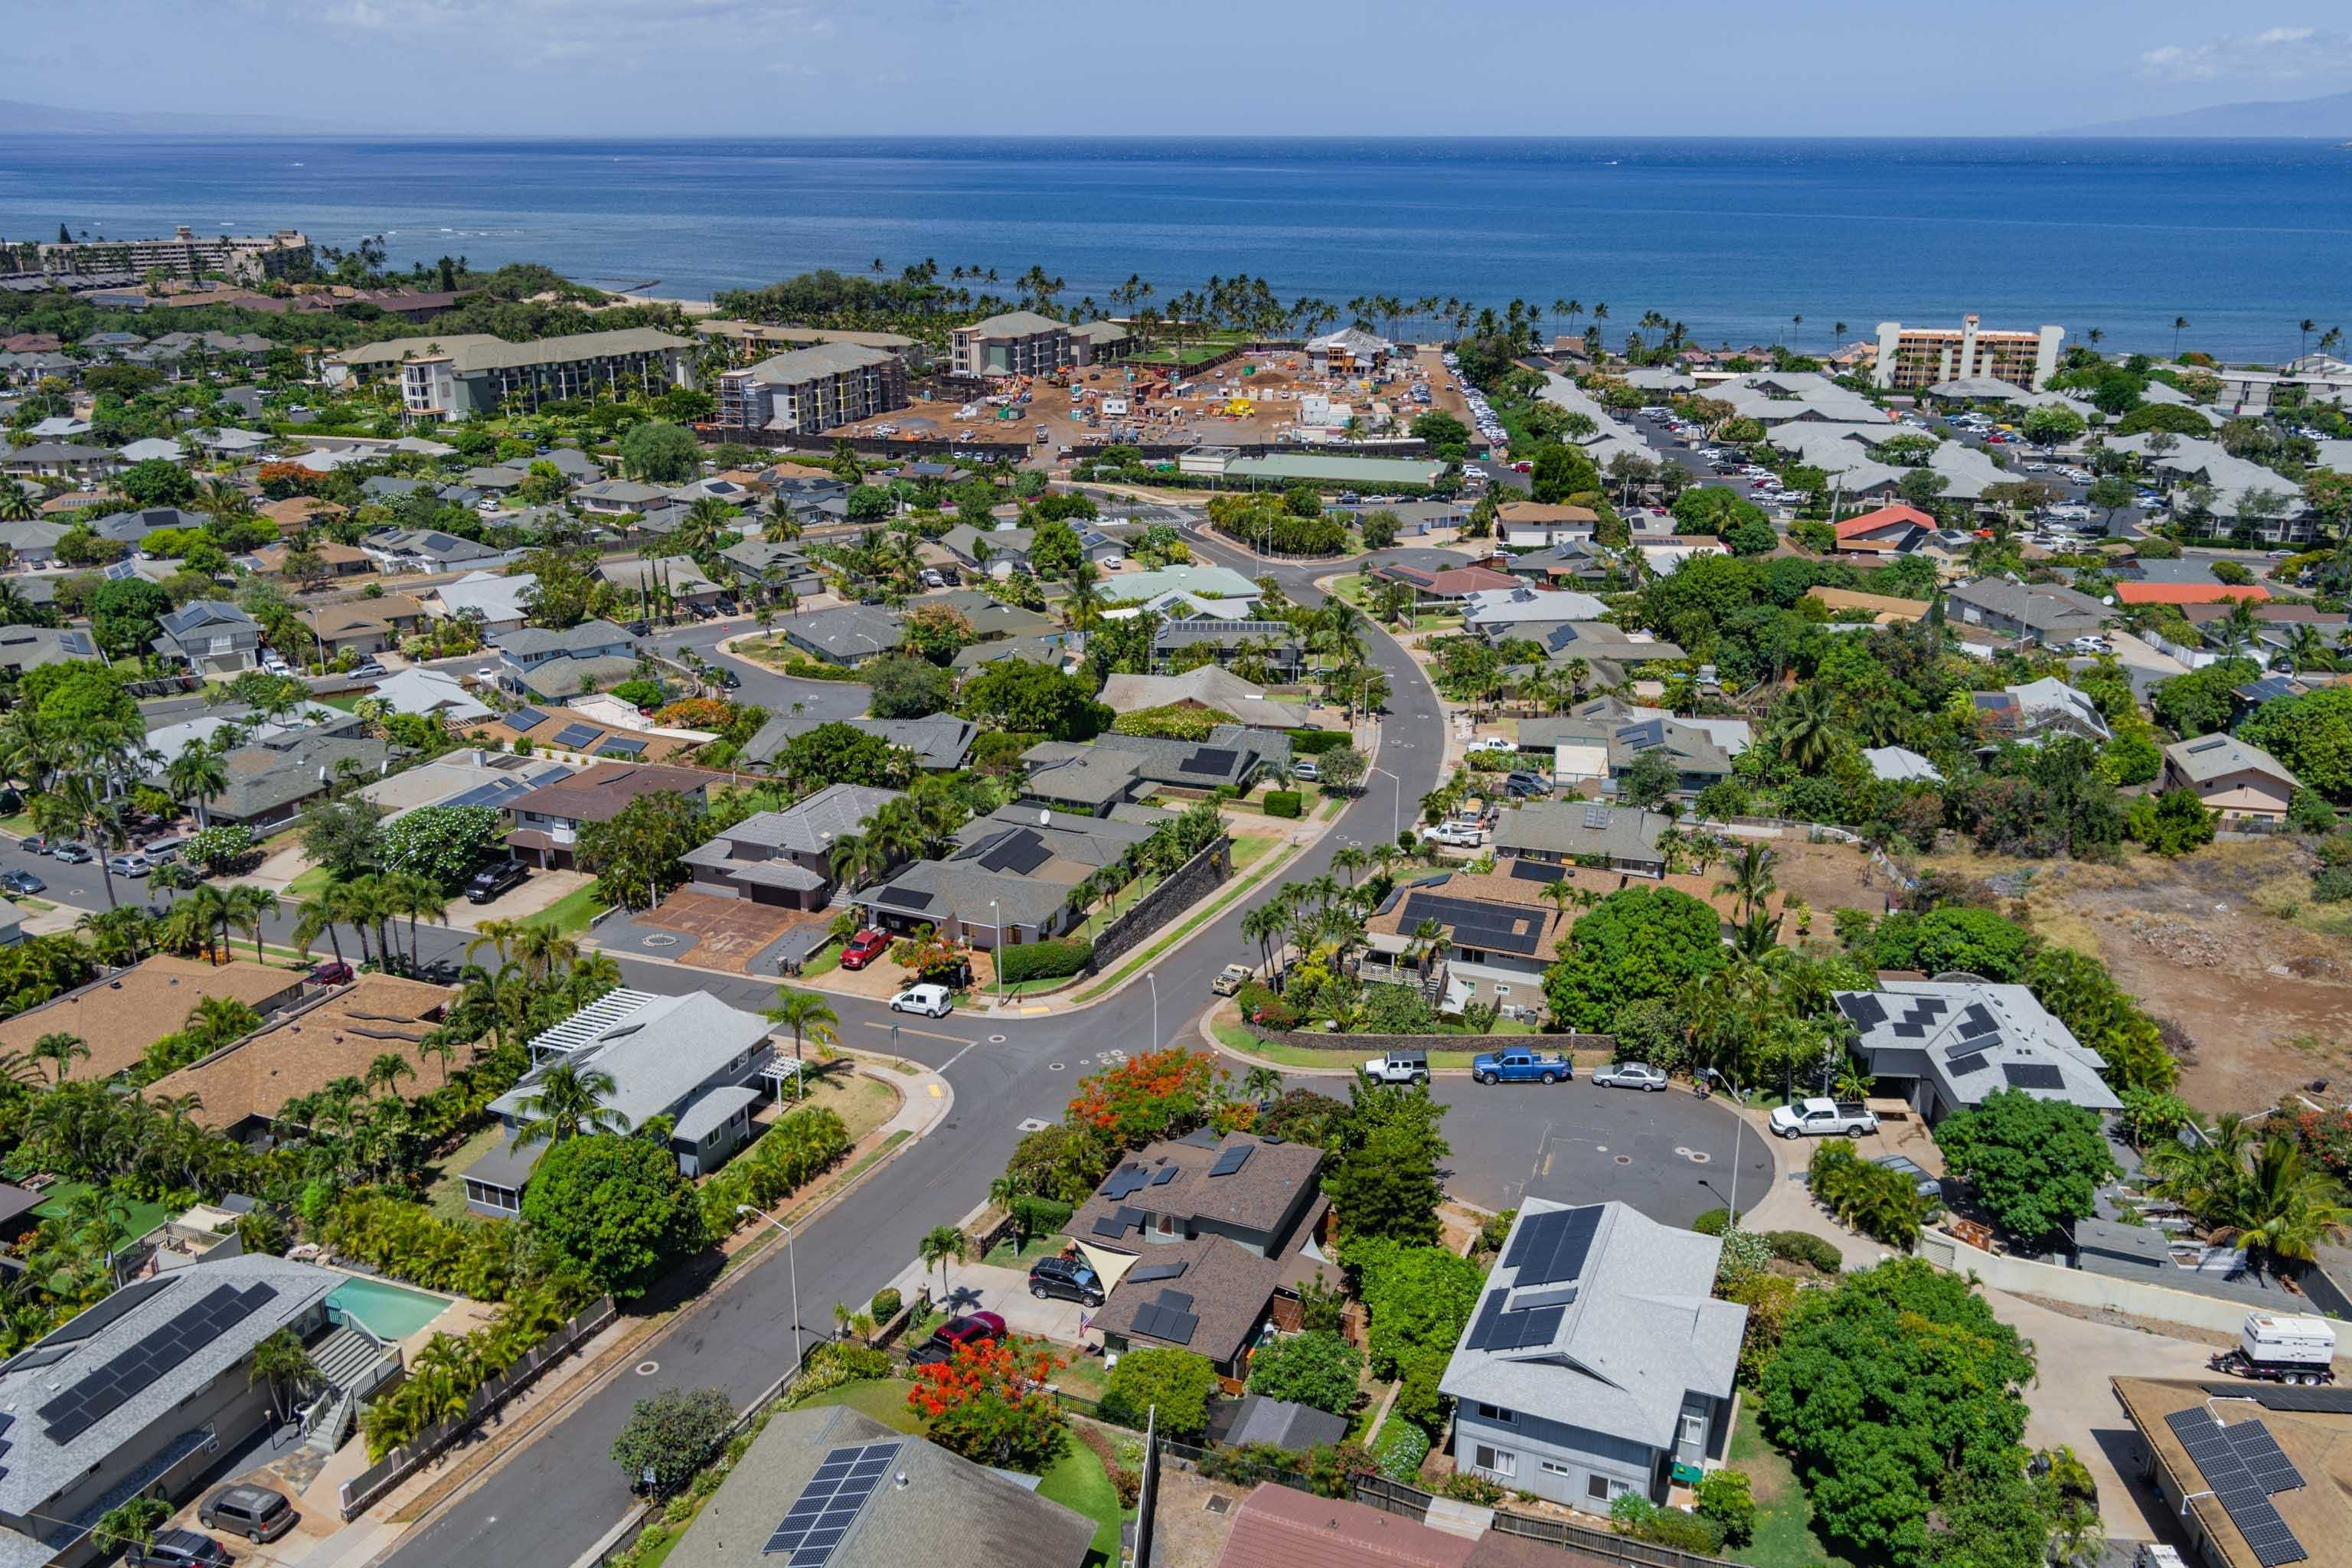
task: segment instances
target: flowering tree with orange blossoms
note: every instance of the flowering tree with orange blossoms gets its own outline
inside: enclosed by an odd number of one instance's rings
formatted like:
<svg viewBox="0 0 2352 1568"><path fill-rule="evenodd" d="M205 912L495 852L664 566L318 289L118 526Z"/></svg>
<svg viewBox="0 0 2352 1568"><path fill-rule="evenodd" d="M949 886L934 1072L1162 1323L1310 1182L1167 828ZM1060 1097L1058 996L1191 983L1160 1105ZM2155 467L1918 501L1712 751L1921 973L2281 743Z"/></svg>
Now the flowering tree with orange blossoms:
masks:
<svg viewBox="0 0 2352 1568"><path fill-rule="evenodd" d="M917 1367L908 1405L924 1421L926 1437L978 1464L1038 1473L1060 1453L1066 1440L1067 1418L1047 1385L1055 1371L1066 1363L1039 1342L1015 1341L982 1340L958 1344L950 1360Z"/></svg>
<svg viewBox="0 0 2352 1568"><path fill-rule="evenodd" d="M1066 1124L1090 1131L1121 1151L1137 1149L1156 1139L1182 1135L1210 1120L1221 1097L1218 1089L1230 1075L1211 1054L1174 1048L1142 1053L1082 1079L1066 1111Z"/></svg>

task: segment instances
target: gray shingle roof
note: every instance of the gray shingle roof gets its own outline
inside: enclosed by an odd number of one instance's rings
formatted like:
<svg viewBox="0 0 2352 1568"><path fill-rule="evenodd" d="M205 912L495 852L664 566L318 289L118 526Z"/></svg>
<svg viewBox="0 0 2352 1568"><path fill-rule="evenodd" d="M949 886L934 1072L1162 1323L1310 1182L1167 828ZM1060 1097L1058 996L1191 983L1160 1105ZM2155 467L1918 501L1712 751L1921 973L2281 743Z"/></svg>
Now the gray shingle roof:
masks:
<svg viewBox="0 0 2352 1568"><path fill-rule="evenodd" d="M2258 771L2283 780L2291 787L2300 787L2296 776L2265 750L2226 734L2215 734L2175 742L2164 748L2166 757L2193 784L2203 784L2242 771Z"/></svg>
<svg viewBox="0 0 2352 1568"><path fill-rule="evenodd" d="M938 714L912 720L856 719L835 721L787 716L770 719L742 748L741 760L760 766L771 763L793 740L826 722L842 722L913 753L919 767L940 772L960 767L970 752L978 729L973 722L952 714Z"/></svg>
<svg viewBox="0 0 2352 1568"><path fill-rule="evenodd" d="M595 618L562 630L526 626L495 636L493 645L503 651L523 657L551 653L582 654L598 651L615 646L633 647L635 639L619 626Z"/></svg>
<svg viewBox="0 0 2352 1568"><path fill-rule="evenodd" d="M1569 856L1601 856L1615 859L1663 863L1664 858L1656 842L1672 819L1653 811L1606 806L1580 800L1527 802L1497 815L1493 837L1497 856L1531 851Z"/></svg>
<svg viewBox="0 0 2352 1568"><path fill-rule="evenodd" d="M836 783L782 810L758 813L717 836L710 843L723 849L731 843L750 844L791 853L824 855L839 837L863 832L876 809L902 795L901 791Z"/></svg>
<svg viewBox="0 0 2352 1568"><path fill-rule="evenodd" d="M596 1033L565 1058L612 1074L617 1084L604 1103L627 1117L632 1128L651 1116L672 1110L690 1092L739 1057L756 1051L773 1026L756 1015L742 1012L703 992L679 996L643 995L638 1005ZM541 1069L494 1101L490 1109L503 1119L528 1120L520 1103L533 1094Z"/></svg>
<svg viewBox="0 0 2352 1568"><path fill-rule="evenodd" d="M1926 1078L1937 1085L1947 1105L1966 1108L2003 1089L2019 1088L2032 1095L2103 1110L2119 1109L2121 1101L2102 1077L2105 1062L2095 1050L2082 1045L2024 986L1956 980L1885 981L1874 993L1836 992L1835 1004L1856 1028L1858 1046L1876 1073Z"/></svg>

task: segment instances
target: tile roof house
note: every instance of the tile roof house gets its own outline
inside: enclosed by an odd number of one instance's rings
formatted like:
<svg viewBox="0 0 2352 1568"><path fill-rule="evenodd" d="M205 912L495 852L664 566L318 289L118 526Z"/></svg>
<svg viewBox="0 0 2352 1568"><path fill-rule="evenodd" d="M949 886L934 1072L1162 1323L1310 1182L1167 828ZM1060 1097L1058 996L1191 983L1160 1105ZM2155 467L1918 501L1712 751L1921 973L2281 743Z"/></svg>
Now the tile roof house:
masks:
<svg viewBox="0 0 2352 1568"><path fill-rule="evenodd" d="M679 858L688 869L690 889L769 905L806 910L822 909L834 891L831 849L841 839L864 834L876 810L903 792L835 783L782 810L761 812L731 826Z"/></svg>
<svg viewBox="0 0 2352 1568"><path fill-rule="evenodd" d="M2223 732L2175 742L2163 749L2162 788L2189 788L2225 822L2232 819L2283 822L2294 792L2302 786L2294 774L2266 750Z"/></svg>
<svg viewBox="0 0 2352 1568"><path fill-rule="evenodd" d="M518 826L506 836L508 847L544 868L571 868L575 863L577 834L583 824L607 822L642 795L668 792L681 794L698 805L706 803L708 789L725 775L688 768L617 762L599 763L570 776L539 787L504 805Z"/></svg>
<svg viewBox="0 0 2352 1568"><path fill-rule="evenodd" d="M1093 1559L1094 1521L1041 1494L1028 1479L981 1465L842 1405L791 1410L772 1416L667 1555L677 1568L777 1568L818 1559L795 1549L806 1537L778 1534L812 1497L835 1500L822 1547L807 1549L829 1568L898 1568L940 1559L949 1542L956 1568L1080 1568ZM843 1490L836 1477L875 1483Z"/></svg>
<svg viewBox="0 0 2352 1568"><path fill-rule="evenodd" d="M745 538L719 552L741 587L776 594L789 589L798 598L806 598L824 591L824 582L816 565L809 560L797 542L772 542L758 538Z"/></svg>
<svg viewBox="0 0 2352 1568"><path fill-rule="evenodd" d="M1748 1309L1713 1297L1721 1239L1659 1224L1618 1201L1575 1207L1531 1198L1520 1207L1500 1258L1440 1382L1441 1390L1457 1401L1453 1446L1456 1468L1577 1510L1606 1515L1614 1498L1629 1491L1663 1505L1675 1481L1720 1463L1728 1447L1738 1355Z"/></svg>
<svg viewBox="0 0 2352 1568"><path fill-rule="evenodd" d="M1323 1152L1314 1144L1280 1142L1239 1131L1219 1136L1204 1128L1184 1138L1150 1143L1118 1165L1068 1220L1066 1231L1109 1291L1091 1322L1111 1351L1155 1345L1186 1349L1207 1358L1224 1376L1244 1375L1247 1351L1273 1313L1277 1292L1294 1296L1306 1280L1338 1275L1318 1244L1329 1207L1318 1182Z"/></svg>
<svg viewBox="0 0 2352 1568"><path fill-rule="evenodd" d="M156 1039L180 1026L202 1000L216 997L241 1002L266 1016L296 1001L305 984L300 974L240 960L219 965L160 953L0 1023L0 1049L23 1056L41 1036L62 1032L80 1037L90 1054L74 1068L78 1077L104 1079L135 1068Z"/></svg>
<svg viewBox="0 0 2352 1568"><path fill-rule="evenodd" d="M325 1299L348 1275L257 1252L192 1262L123 1286L0 1367L0 1403L10 1414L5 1465L0 1465L0 1563L14 1568L92 1561L88 1534L107 1510L131 1496L160 1493L175 1508L214 1468L213 1455L241 1453L279 1424L275 1395L250 1369L255 1347L281 1330L313 1346L329 1331Z"/></svg>
<svg viewBox="0 0 2352 1568"><path fill-rule="evenodd" d="M435 1029L457 993L453 987L368 972L347 985L328 988L278 1016L271 1024L156 1080L152 1094L167 1099L193 1093L202 1101L190 1113L196 1122L247 1142L268 1131L288 1102L318 1092L338 1078L362 1078L377 1057L390 1052L415 1058L415 1046Z"/></svg>
<svg viewBox="0 0 2352 1568"><path fill-rule="evenodd" d="M694 1177L715 1171L751 1137L751 1111L762 1095L753 1085L775 1065L769 1021L727 1005L705 992L665 996L616 988L529 1042L534 1066L514 1088L493 1101L488 1109L505 1129L503 1139L461 1172L468 1209L496 1217L516 1214L531 1171L551 1143L520 1142L518 1134L533 1121L530 1103L539 1083L556 1062L571 1062L611 1075L615 1085L601 1100L632 1130L658 1115L676 1118L669 1143L683 1173Z"/></svg>
<svg viewBox="0 0 2352 1568"><path fill-rule="evenodd" d="M231 674L256 668L263 634L260 625L236 605L217 600L195 600L158 618L160 632L152 646L158 655L180 659L199 673Z"/></svg>
<svg viewBox="0 0 2352 1568"><path fill-rule="evenodd" d="M1908 553L1933 537L1939 527L1934 518L1908 504L1894 504L1838 521L1834 526L1838 551L1880 554Z"/></svg>
<svg viewBox="0 0 2352 1568"><path fill-rule="evenodd" d="M1496 521L1496 542L1513 548L1549 548L1575 541L1589 541L1598 526L1598 512L1588 507L1517 500L1505 502L1497 508Z"/></svg>
<svg viewBox="0 0 2352 1568"><path fill-rule="evenodd" d="M503 682L559 700L589 689L604 689L635 674L639 643L625 628L594 618L567 628L554 629L526 626L499 634L492 643L499 657Z"/></svg>
<svg viewBox="0 0 2352 1568"><path fill-rule="evenodd" d="M1989 1094L2010 1089L2102 1111L2119 1110L2121 1101L2102 1077L2106 1064L2097 1052L2083 1045L2023 986L1959 977L1915 981L1883 979L1874 992L1840 992L1833 996L1838 1008L1855 1027L1857 1047L1872 1076L1908 1085L1898 1091L1932 1124L1955 1111L1975 1107Z"/></svg>
<svg viewBox="0 0 2352 1568"><path fill-rule="evenodd" d="M2241 600L2260 604L2270 599L2269 589L2260 584L2233 585L2221 584L2174 583L2118 579L2113 586L2117 602L2126 605L2185 605L2220 604Z"/></svg>
<svg viewBox="0 0 2352 1568"><path fill-rule="evenodd" d="M1360 1502L1319 1497L1273 1482L1260 1483L1234 1512L1232 1527L1213 1568L1606 1568L1613 1561L1491 1529L1479 1533L1444 1529Z"/></svg>

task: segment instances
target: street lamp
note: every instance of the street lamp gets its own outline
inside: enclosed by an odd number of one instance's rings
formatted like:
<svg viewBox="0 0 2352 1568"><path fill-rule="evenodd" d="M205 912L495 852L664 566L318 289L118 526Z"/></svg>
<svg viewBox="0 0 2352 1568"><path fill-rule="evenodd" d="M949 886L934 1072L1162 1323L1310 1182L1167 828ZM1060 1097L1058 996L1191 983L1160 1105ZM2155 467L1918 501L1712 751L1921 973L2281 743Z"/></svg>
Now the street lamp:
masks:
<svg viewBox="0 0 2352 1568"><path fill-rule="evenodd" d="M997 1002L1000 1009L1003 1006L1004 997L1003 969L1003 941L999 900L991 899L992 946L992 959L997 983Z"/></svg>
<svg viewBox="0 0 2352 1568"><path fill-rule="evenodd" d="M1368 768L1370 773L1390 777L1392 783L1392 823L1391 842L1401 836L1401 808L1402 781L1400 777L1388 770L1375 765Z"/></svg>
<svg viewBox="0 0 2352 1568"><path fill-rule="evenodd" d="M1144 976L1150 984L1153 1011L1152 1048L1157 1050L1162 1042L1160 1030L1160 1018L1156 987L1156 974L1148 970Z"/></svg>
<svg viewBox="0 0 2352 1568"><path fill-rule="evenodd" d="M784 1237L791 1279L794 1357L793 1370L796 1373L803 1361L802 1347L802 1325L797 1293L796 1256L793 1246L793 1229L763 1211L748 1205L737 1205L736 1213L740 1215L756 1217L772 1226Z"/></svg>

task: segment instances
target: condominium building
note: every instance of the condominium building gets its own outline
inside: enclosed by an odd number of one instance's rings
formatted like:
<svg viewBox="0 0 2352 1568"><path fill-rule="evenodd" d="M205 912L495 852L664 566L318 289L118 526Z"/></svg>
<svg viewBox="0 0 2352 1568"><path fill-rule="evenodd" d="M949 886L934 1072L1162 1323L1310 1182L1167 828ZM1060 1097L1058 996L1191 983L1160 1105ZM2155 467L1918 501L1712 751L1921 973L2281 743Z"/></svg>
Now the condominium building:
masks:
<svg viewBox="0 0 2352 1568"><path fill-rule="evenodd" d="M158 270L192 280L209 272L252 280L278 277L307 268L312 256L310 243L302 232L289 229L259 236L198 237L188 226L179 226L171 237L128 241L91 240L42 244L38 248L41 269L49 274L130 271L142 275Z"/></svg>
<svg viewBox="0 0 2352 1568"><path fill-rule="evenodd" d="M1125 328L1105 320L1074 326L1029 310L1015 310L952 330L950 372L956 375L980 377L1046 375L1067 366L1083 366L1123 357L1132 350L1132 341Z"/></svg>
<svg viewBox="0 0 2352 1568"><path fill-rule="evenodd" d="M1880 322L1874 383L1877 387L1915 392L1942 383L1972 378L1990 378L2032 390L2040 390L2056 370L2064 328L2049 324L2033 331L1988 331L1980 328L1979 316L1969 314L1958 329L1913 327L1893 321Z"/></svg>
<svg viewBox="0 0 2352 1568"><path fill-rule="evenodd" d="M495 412L513 398L534 409L541 403L640 391L654 395L668 388L692 386L693 342L647 327L561 336L516 344L494 338L474 338L425 345L426 351L399 362L404 411L410 419L450 420Z"/></svg>
<svg viewBox="0 0 2352 1568"><path fill-rule="evenodd" d="M730 430L814 434L907 405L906 368L898 354L877 347L827 342L774 355L746 369L723 373L717 385L717 424Z"/></svg>

